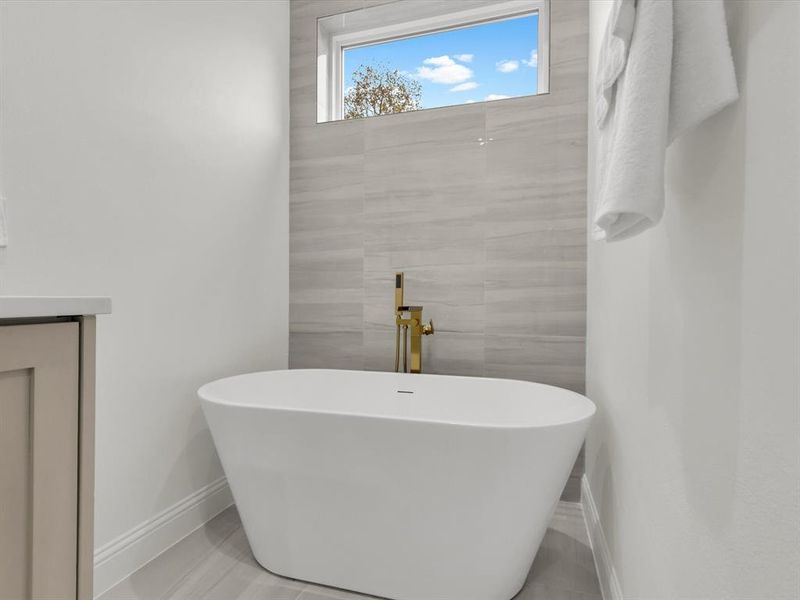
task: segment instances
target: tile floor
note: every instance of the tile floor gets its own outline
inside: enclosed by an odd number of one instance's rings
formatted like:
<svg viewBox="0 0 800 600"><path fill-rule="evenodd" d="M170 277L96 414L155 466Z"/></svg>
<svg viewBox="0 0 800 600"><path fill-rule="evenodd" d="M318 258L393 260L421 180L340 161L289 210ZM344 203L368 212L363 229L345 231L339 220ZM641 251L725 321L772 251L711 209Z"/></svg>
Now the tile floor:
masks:
<svg viewBox="0 0 800 600"><path fill-rule="evenodd" d="M254 560L235 508L231 507L205 525L100 596L97 600L367 600L373 597L280 577L261 568ZM601 594L580 506L562 501L558 507L524 586L514 600L601 600Z"/></svg>

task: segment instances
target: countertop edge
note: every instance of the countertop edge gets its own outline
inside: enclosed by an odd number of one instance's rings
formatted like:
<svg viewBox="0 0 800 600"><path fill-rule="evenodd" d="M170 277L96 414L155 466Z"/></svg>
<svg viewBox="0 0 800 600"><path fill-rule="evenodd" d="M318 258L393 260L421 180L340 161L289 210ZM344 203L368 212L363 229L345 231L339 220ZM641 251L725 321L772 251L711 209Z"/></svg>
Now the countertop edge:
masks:
<svg viewBox="0 0 800 600"><path fill-rule="evenodd" d="M0 320L8 319L57 317L99 315L112 313L111 297L81 296L0 296Z"/></svg>

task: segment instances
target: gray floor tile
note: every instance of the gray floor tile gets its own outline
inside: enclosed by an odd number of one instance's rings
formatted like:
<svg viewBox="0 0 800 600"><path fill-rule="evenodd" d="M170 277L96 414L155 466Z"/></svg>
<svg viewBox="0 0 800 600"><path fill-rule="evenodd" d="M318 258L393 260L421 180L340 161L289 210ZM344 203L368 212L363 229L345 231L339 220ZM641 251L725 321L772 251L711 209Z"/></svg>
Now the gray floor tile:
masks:
<svg viewBox="0 0 800 600"><path fill-rule="evenodd" d="M98 600L369 600L375 597L280 577L262 568L253 557L235 509L231 508L177 544L122 582L101 596ZM600 590L581 510L580 504L562 501L557 508L524 587L514 600L601 600Z"/></svg>
<svg viewBox="0 0 800 600"><path fill-rule="evenodd" d="M601 594L586 594L579 592L552 587L542 584L533 583L526 585L523 589L513 600L602 600Z"/></svg>
<svg viewBox="0 0 800 600"><path fill-rule="evenodd" d="M97 600L150 600L161 598L183 578L203 561L216 552L218 546L235 531L242 526L235 508L230 507L212 520L170 548L127 578L101 595Z"/></svg>

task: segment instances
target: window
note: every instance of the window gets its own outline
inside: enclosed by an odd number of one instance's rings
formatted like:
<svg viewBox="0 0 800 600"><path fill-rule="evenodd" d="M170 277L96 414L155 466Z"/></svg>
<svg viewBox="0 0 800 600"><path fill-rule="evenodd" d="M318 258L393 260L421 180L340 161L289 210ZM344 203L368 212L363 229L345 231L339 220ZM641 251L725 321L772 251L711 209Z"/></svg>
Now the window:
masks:
<svg viewBox="0 0 800 600"><path fill-rule="evenodd" d="M318 122L355 118L547 93L549 82L548 65L548 0L513 0L502 2L469 2L469 9L455 8L464 5L450 0L400 0L392 3L322 18L318 22L317 99Z"/></svg>

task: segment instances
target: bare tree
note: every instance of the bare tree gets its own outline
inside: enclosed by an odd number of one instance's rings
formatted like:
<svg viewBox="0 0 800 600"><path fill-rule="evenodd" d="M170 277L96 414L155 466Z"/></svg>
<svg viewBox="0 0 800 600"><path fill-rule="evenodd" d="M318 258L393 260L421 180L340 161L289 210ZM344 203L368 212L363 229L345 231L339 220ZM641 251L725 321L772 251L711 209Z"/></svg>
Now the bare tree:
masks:
<svg viewBox="0 0 800 600"><path fill-rule="evenodd" d="M346 92L344 98L344 119L361 118L376 115L404 112L421 108L422 89L419 83L407 75L383 65L361 65L353 74L352 78L353 84Z"/></svg>

